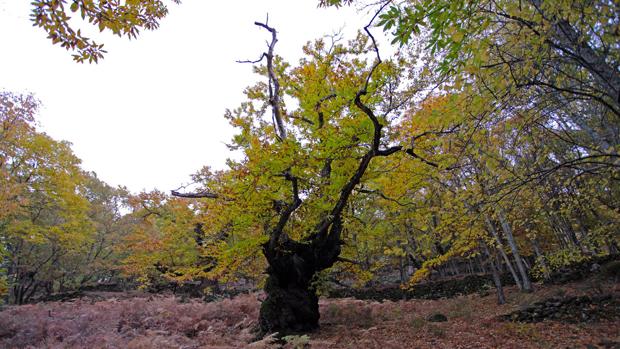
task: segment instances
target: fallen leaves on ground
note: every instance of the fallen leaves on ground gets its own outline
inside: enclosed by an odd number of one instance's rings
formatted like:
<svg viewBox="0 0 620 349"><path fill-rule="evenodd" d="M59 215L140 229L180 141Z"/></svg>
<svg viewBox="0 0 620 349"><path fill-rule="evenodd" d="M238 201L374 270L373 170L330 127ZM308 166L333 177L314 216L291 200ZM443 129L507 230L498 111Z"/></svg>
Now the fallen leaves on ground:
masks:
<svg viewBox="0 0 620 349"><path fill-rule="evenodd" d="M513 288L507 290L508 305L496 305L493 293L484 297L477 294L448 299L374 302L351 299L324 299L320 300L321 316L321 329L305 338L289 339L290 344L277 344L270 338L252 343L258 316L261 294L244 295L211 303L192 300L185 302L173 296L137 295L133 297L115 297L102 300L100 294L97 299L84 298L68 302L55 302L9 307L0 313L0 347L5 348L208 348L292 348L294 344L314 348L592 348L620 348L619 321L571 324L554 321L546 321L530 324L499 321L499 316L552 296L570 296L592 293L586 282L564 286L539 287L535 293L527 294L520 293ZM445 322L428 322L427 317L440 312L449 319ZM606 286L606 292L619 296L620 290L616 284Z"/></svg>

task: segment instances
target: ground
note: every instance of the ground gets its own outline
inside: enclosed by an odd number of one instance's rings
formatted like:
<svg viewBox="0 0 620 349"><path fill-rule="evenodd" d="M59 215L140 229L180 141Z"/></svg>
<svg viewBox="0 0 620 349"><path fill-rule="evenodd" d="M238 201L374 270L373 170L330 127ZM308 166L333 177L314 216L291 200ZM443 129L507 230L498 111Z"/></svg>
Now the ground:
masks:
<svg viewBox="0 0 620 349"><path fill-rule="evenodd" d="M512 288L506 289L508 304L497 306L493 291L448 299L374 302L351 299L320 299L320 330L306 336L288 337L284 344L273 343L271 338L253 343L260 301L265 296L258 293L207 303L172 296L116 293L92 293L88 297L66 302L55 302L9 307L0 312L0 348L253 348L533 348L620 348L620 321L617 307L611 310L616 319L593 322L569 323L547 320L537 323L517 323L500 320L501 315L523 308L537 301L549 298L603 293L620 297L619 283L600 284L587 281L559 286L538 286L535 293L523 294ZM430 316L438 313L446 315L448 322L429 322Z"/></svg>

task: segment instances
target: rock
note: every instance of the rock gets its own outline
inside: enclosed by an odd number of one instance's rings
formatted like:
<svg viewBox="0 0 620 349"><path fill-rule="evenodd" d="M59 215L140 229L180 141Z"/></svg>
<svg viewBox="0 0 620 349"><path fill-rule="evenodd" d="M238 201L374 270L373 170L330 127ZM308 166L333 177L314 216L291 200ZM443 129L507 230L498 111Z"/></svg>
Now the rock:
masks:
<svg viewBox="0 0 620 349"><path fill-rule="evenodd" d="M334 289L329 292L329 297L334 298L347 298L351 297L363 300L372 300L381 301L386 300L397 301L405 299L429 299L452 298L460 295L464 295L476 293L483 293L493 288L492 283L491 275L469 275L464 277L439 281L422 283L415 286L408 290L403 290L398 286L378 288L371 288L355 289L346 287ZM512 285L514 282L509 274L504 274L502 277L502 285Z"/></svg>
<svg viewBox="0 0 620 349"><path fill-rule="evenodd" d="M618 342L607 340L603 340L598 344L604 348L609 349L616 349L620 348L620 342Z"/></svg>
<svg viewBox="0 0 620 349"><path fill-rule="evenodd" d="M589 322L596 322L603 319L612 320L620 318L620 299L612 297L611 295L605 295L601 296L591 297L586 296L565 298L564 300L552 299L548 299L544 301L538 302L528 307L500 317L505 321L532 322L540 322L547 319L572 323Z"/></svg>
<svg viewBox="0 0 620 349"><path fill-rule="evenodd" d="M594 274L598 274L604 277L612 277L615 275L616 279L620 272L620 255L615 254L600 257L596 257L566 266L551 274L548 279L544 280L544 284L562 284L570 282L577 281L590 277Z"/></svg>
<svg viewBox="0 0 620 349"><path fill-rule="evenodd" d="M620 277L620 260L615 260L617 261L612 261L605 264L601 267L601 273L602 273L604 277L615 278L616 278Z"/></svg>
<svg viewBox="0 0 620 349"><path fill-rule="evenodd" d="M432 322L444 322L448 321L447 317L444 315L440 313L434 313L427 318L427 321Z"/></svg>

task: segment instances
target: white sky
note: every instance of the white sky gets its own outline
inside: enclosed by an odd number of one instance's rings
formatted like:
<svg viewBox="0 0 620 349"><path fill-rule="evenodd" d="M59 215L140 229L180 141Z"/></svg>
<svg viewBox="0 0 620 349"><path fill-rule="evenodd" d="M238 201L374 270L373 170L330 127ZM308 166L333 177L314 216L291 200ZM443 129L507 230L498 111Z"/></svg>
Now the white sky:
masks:
<svg viewBox="0 0 620 349"><path fill-rule="evenodd" d="M2 36L2 49L0 55L0 89L16 92L32 92L44 103L39 116L43 131L55 138L72 142L74 151L82 160L84 169L96 172L101 179L112 185L125 185L132 191L158 189L167 191L187 182L190 174L208 164L215 168L223 168L226 158L231 156L224 144L230 140L233 131L223 116L225 108L236 108L242 100L244 87L253 84L259 77L252 74L251 65L234 63L240 59L255 59L264 51L268 33L252 24L257 20L262 21L269 12L269 23L279 31L276 52L290 62L296 62L301 55L301 48L306 42L342 28L346 38L350 38L368 21L368 16L356 13L354 9L317 9L318 0L246 0L224 1L186 0L180 5L170 4L170 13L156 31L142 33L137 40L106 36L93 36L103 42L108 53L99 64L78 64L73 62L70 53L46 39L46 34L29 22L30 0L0 0L0 32Z"/></svg>

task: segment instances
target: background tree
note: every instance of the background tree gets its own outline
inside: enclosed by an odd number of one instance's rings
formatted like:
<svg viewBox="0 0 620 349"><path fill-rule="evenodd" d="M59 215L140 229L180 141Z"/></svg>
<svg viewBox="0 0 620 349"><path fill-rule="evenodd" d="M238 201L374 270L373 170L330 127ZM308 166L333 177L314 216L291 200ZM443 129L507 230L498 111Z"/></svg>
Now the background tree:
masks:
<svg viewBox="0 0 620 349"><path fill-rule="evenodd" d="M430 95L460 94L468 103L459 105L450 103L462 117L458 130L440 141L453 148L454 159L452 179L441 180L454 191L478 174L473 187L483 191L476 195L469 194L471 206L489 218L489 230L497 232L497 243L509 247L516 267L521 261L519 250L536 254L540 264L547 258L567 261L589 254L583 244L590 240L618 241L617 223L612 223L611 235L595 238L602 226L587 219L583 205L566 205L579 194L596 188L602 193L616 193L618 174L618 143L619 61L617 4L604 1L585 2L437 1L389 2L378 3L386 8L380 16L380 26L393 34L393 43L401 45L401 52L418 52L428 56L429 68L435 76ZM552 242L547 248L564 246L556 256L544 257L539 241ZM530 207L536 214L526 217L515 213L523 207ZM602 217L608 206L602 203L593 215ZM339 5L351 2L325 1L321 5ZM591 250L602 251L598 242ZM520 276L525 277L524 269L518 266ZM615 241L606 250L615 251ZM587 189L580 184L597 184Z"/></svg>
<svg viewBox="0 0 620 349"><path fill-rule="evenodd" d="M205 237L200 225L199 217L195 209L185 201L168 197L162 192L155 191L148 193L142 193L130 197L129 201L133 211L127 218L132 220L130 233L123 238L117 248L118 252L124 256L121 269L125 275L136 278L145 287L149 287L154 290L167 287L169 283L181 285L186 281L203 279L207 277L206 272L212 267L208 261L203 258L205 254Z"/></svg>
<svg viewBox="0 0 620 349"><path fill-rule="evenodd" d="M0 177L2 192L0 198L0 244L2 248L2 279L9 292L9 301L15 303L25 303L37 295L77 288L87 282L103 276L112 266L104 262L111 256L111 245L115 240L114 235L119 233L115 228L120 218L120 205L125 192L115 190L96 179L95 175L86 173L79 167L80 161L71 151L69 143L56 141L47 135L36 130L35 116L39 103L30 95L17 95L2 91L0 95L0 119L2 126L0 137Z"/></svg>

